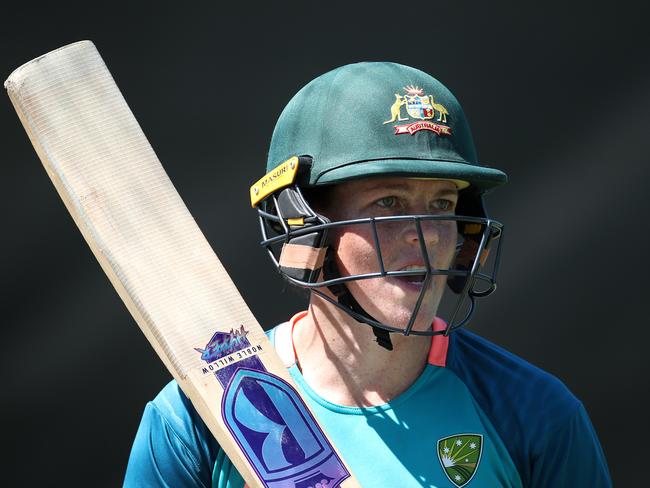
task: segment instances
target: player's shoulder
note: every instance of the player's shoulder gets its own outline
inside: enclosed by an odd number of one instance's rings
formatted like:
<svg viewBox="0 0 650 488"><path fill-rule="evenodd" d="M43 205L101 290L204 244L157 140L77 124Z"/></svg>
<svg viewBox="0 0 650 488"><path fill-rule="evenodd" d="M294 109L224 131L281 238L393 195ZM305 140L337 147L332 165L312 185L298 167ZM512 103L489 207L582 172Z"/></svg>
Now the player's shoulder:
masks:
<svg viewBox="0 0 650 488"><path fill-rule="evenodd" d="M471 390L479 386L484 395L493 395L501 397L510 393L507 397L516 402L519 408L533 405L526 405L526 401L539 404L540 401L548 401L544 408L557 408L556 415L564 412L567 416L573 414L578 407L580 402L561 380L552 374L534 365L513 353L466 329L461 329L450 336L451 341L446 365L465 382Z"/></svg>
<svg viewBox="0 0 650 488"><path fill-rule="evenodd" d="M524 479L530 474L530 459L543 456L552 440L571 433L576 418L582 410L582 404L560 379L486 339L465 329L461 329L450 336L451 340L447 360L447 368L457 375L466 386L477 404L486 415L506 446Z"/></svg>
<svg viewBox="0 0 650 488"><path fill-rule="evenodd" d="M486 339L466 330L460 330L452 334L446 366L460 378L467 387L479 407L487 416L511 455L525 486L576 486L575 480L576 474L581 474L580 486L611 486L611 482L603 453L584 406L560 379ZM558 445L566 446L561 451L557 450Z"/></svg>
<svg viewBox="0 0 650 488"><path fill-rule="evenodd" d="M165 425L166 429L175 436L187 446L200 446L203 454L214 451L217 446L215 441L209 430L192 404L175 380L172 380L159 392L153 400L149 402L148 407L154 409L156 414Z"/></svg>
<svg viewBox="0 0 650 488"><path fill-rule="evenodd" d="M447 367L456 374L467 387L479 405L506 438L517 429L524 429L525 437L535 438L563 428L568 424L581 406L581 402L559 378L486 339L466 329L462 329L452 334L447 361Z"/></svg>
<svg viewBox="0 0 650 488"><path fill-rule="evenodd" d="M507 444L513 439L518 439L530 444L539 439L541 434L555 428L560 429L568 425L581 404L576 397L559 378L485 338L466 329L459 329L450 335L445 365L445 369L453 374L465 387L478 407L496 429L501 439Z"/></svg>
<svg viewBox="0 0 650 488"><path fill-rule="evenodd" d="M185 395L176 380L170 380L150 402L160 414L176 423L181 421L181 424L195 416L195 412L194 408L189 400ZM183 415L177 415L180 411Z"/></svg>

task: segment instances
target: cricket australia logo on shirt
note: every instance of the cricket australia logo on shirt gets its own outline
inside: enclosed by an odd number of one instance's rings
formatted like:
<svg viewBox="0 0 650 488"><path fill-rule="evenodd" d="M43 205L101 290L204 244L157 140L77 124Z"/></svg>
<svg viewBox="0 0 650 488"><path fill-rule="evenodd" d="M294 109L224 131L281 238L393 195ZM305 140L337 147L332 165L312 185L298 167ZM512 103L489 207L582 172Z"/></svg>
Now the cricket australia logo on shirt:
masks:
<svg viewBox="0 0 650 488"><path fill-rule="evenodd" d="M451 135L451 127L444 125L447 121L448 110L441 104L436 102L433 95L426 95L423 89L416 86L409 85L403 88L405 94L395 93L395 100L391 106L391 118L382 124L388 124L397 121L404 121L409 120L409 117L402 118L402 107L405 107L406 113L410 118L419 119L421 122L413 122L406 124L394 126L395 131L395 135L404 134L414 134L419 131L426 130L436 133L438 135ZM435 118L435 122L431 121Z"/></svg>
<svg viewBox="0 0 650 488"><path fill-rule="evenodd" d="M475 474L480 462L481 458L483 443L483 436L480 434L458 434L440 439L437 444L437 452L439 460L446 475L451 482L456 486L460 488L468 484Z"/></svg>

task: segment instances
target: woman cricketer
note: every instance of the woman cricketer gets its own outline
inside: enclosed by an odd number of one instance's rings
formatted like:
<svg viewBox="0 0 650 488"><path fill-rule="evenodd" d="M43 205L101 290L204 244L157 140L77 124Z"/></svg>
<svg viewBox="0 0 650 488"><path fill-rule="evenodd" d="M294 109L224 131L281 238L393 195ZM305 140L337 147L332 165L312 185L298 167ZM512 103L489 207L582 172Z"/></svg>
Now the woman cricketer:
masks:
<svg viewBox="0 0 650 488"><path fill-rule="evenodd" d="M360 63L340 67L313 80L295 95L279 117L270 145L266 174L250 188L251 203L257 208L265 249L280 273L291 283L310 291L309 306L267 333L303 395L363 487L413 488L470 487L598 488L611 486L606 460L584 406L558 379L462 327L469 322L477 301L494 291L503 226L485 214L484 195L506 182L506 174L478 162L468 123L458 101L443 84L420 70L393 63ZM128 463L125 486L241 488L245 483L173 380L146 408ZM313 488L330 486L325 478Z"/></svg>

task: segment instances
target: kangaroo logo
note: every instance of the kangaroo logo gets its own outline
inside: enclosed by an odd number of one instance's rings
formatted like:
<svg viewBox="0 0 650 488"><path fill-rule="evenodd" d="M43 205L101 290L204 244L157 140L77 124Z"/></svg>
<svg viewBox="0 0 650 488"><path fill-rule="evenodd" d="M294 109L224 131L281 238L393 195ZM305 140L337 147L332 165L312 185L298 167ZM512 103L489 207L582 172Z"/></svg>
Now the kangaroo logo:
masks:
<svg viewBox="0 0 650 488"><path fill-rule="evenodd" d="M392 105L390 109L391 111L391 119L382 123L385 124L391 123L397 121L404 121L409 119L407 118L401 118L401 107L406 103L404 97L396 93L395 95L396 101Z"/></svg>
<svg viewBox="0 0 650 488"><path fill-rule="evenodd" d="M444 105L435 101L434 96L425 94L424 89L413 85L403 86L404 94L395 93L395 99L390 108L391 118L383 122L384 125L396 122L406 121L412 119L417 119L408 124L394 125L395 135L404 134L414 134L422 130L430 131L435 133L439 136L444 135L448 136L451 135L451 128L446 125L449 112ZM402 117L402 107L404 107L408 117ZM434 120L439 123L432 122Z"/></svg>

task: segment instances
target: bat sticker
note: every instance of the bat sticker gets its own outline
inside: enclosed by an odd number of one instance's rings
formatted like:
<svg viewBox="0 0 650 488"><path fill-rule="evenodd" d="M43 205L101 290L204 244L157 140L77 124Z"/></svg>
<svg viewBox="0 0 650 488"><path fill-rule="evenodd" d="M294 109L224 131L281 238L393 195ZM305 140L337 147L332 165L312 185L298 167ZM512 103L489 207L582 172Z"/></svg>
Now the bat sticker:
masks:
<svg viewBox="0 0 650 488"><path fill-rule="evenodd" d="M336 453L295 389L284 380L268 372L256 353L262 349L259 345L252 346L243 325L238 329L232 329L227 333L216 331L204 349L194 348L208 364L203 373L212 372L224 389L221 405L222 417L228 429L266 487L271 488L309 488L318 485L337 488L350 474Z"/></svg>

